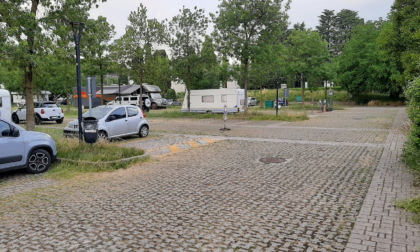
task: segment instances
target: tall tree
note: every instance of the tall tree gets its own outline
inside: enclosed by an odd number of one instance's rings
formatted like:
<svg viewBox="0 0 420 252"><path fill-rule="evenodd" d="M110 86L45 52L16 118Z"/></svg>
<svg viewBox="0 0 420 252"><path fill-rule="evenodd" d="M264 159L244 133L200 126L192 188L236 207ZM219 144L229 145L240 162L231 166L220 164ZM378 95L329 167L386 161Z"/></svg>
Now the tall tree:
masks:
<svg viewBox="0 0 420 252"><path fill-rule="evenodd" d="M390 61L395 63L398 70L391 77L391 79L399 84L399 89L392 94L395 97L399 96L406 85L407 81L414 79L420 75L420 21L420 2L416 0L395 0L389 15L389 21L384 27L378 39L381 50L386 58Z"/></svg>
<svg viewBox="0 0 420 252"><path fill-rule="evenodd" d="M116 44L120 46L118 50L119 50L124 62L129 66L129 70L130 76L134 81L140 85L140 96L143 93L142 86L147 57L154 50L153 46L156 44L160 44L166 42L168 37L165 22L160 22L156 19L147 19L147 8L141 4L137 11L132 11L128 17L129 25L127 25L125 34L122 37Z"/></svg>
<svg viewBox="0 0 420 252"><path fill-rule="evenodd" d="M326 41L328 44L328 48L331 53L332 51L332 47L334 40L334 33L335 17L334 10L331 10L325 9L319 17L319 26L316 26L317 31L319 32L325 42Z"/></svg>
<svg viewBox="0 0 420 252"><path fill-rule="evenodd" d="M226 39L227 47L232 55L241 62L242 71L246 102L248 94L248 79L250 62L253 50L257 46L260 36L263 34L268 37L271 33L274 38L280 35L278 31L282 29L287 21L286 11L288 10L290 4L290 0L285 4L285 12L282 7L283 0L266 0L262 1L240 0L222 0L219 6L219 12L217 16L212 13L213 21L215 24L215 28L220 37ZM248 109L247 103L244 101L245 113L247 113Z"/></svg>
<svg viewBox="0 0 420 252"><path fill-rule="evenodd" d="M101 94L103 94L104 77L109 71L111 62L108 54L110 42L115 34L115 29L114 25L110 25L107 21L105 17L99 16L96 20L90 19L87 21L84 35L85 39L83 44L87 46L83 53L87 62L89 62L89 67L87 73L92 76L99 76L100 80ZM101 104L104 104L103 95L101 95Z"/></svg>
<svg viewBox="0 0 420 252"><path fill-rule="evenodd" d="M172 53L172 59L175 77L183 81L187 90L187 102L188 112L190 112L190 91L198 81L195 77L200 70L198 53L202 44L202 40L205 34L209 20L205 15L203 9L198 9L196 6L193 11L184 7L178 11L181 12L170 21L170 30L173 36L170 45Z"/></svg>
<svg viewBox="0 0 420 252"><path fill-rule="evenodd" d="M16 0L14 1L1 1L0 12L0 26L5 27L8 37L6 49L7 53L24 72L24 82L27 111L27 121L26 126L28 130L35 130L33 94L34 90L34 72L40 57L45 53L44 40L53 35L50 28L50 23L60 23L63 27L69 24L62 21L79 20L81 16L85 15L92 5L101 2L105 2L105 0L79 0L71 1L35 0Z"/></svg>
<svg viewBox="0 0 420 252"><path fill-rule="evenodd" d="M218 88L220 87L219 70L219 65L215 51L213 45L213 41L210 36L206 36L200 54L200 71L198 72L199 76L197 76L198 79L194 89L205 89Z"/></svg>
<svg viewBox="0 0 420 252"><path fill-rule="evenodd" d="M367 91L376 91L394 93L398 87L390 77L391 73L396 70L394 63L386 61L381 55L377 39L380 33L380 25L379 27L374 23L368 23L364 25L357 26L354 30L353 36L349 42L345 45L343 53L338 59L339 65L339 76L340 82L352 96L357 96Z"/></svg>
<svg viewBox="0 0 420 252"><path fill-rule="evenodd" d="M289 71L300 78L302 90L302 105L304 105L305 89L304 83L308 78L322 75L323 71L323 64L328 63L329 54L327 44L326 42L321 40L320 33L310 30L294 30L289 38L288 45L288 64L287 66Z"/></svg>
<svg viewBox="0 0 420 252"><path fill-rule="evenodd" d="M355 27L364 23L364 20L358 16L358 12L346 9L344 9L338 12L334 20L334 43L332 47L334 55L341 55L343 51L345 43L350 40L352 35L352 31Z"/></svg>
<svg viewBox="0 0 420 252"><path fill-rule="evenodd" d="M171 79L171 74L170 63L165 51L166 50L156 50L153 55L149 55L146 62L144 80L147 83L159 86L161 88L162 92L167 93L168 89L170 89Z"/></svg>

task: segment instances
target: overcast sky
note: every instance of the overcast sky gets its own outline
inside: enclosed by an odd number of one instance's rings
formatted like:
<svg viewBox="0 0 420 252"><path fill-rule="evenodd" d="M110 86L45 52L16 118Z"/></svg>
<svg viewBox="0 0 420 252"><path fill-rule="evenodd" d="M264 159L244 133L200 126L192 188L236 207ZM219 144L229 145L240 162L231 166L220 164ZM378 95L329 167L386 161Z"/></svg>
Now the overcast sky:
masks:
<svg viewBox="0 0 420 252"><path fill-rule="evenodd" d="M130 12L136 10L139 6L141 1L145 5L148 11L148 18L155 18L159 20L167 19L169 20L174 16L178 14L180 9L184 6L191 9L195 6L205 9L206 14L211 12L215 13L218 9L219 0L140 0L107 0L107 2L100 4L99 8L91 10L91 17L95 18L100 15L106 17L109 23L113 24L117 33L115 39L120 37L125 33L125 28L128 23L127 19ZM289 15L289 21L292 25L298 22L305 22L306 27L315 29L318 24L319 17L324 9L335 10L336 13L343 9L349 9L358 12L359 16L366 20L377 20L381 17L385 19L394 0L301 0L292 0L291 8L288 13Z"/></svg>

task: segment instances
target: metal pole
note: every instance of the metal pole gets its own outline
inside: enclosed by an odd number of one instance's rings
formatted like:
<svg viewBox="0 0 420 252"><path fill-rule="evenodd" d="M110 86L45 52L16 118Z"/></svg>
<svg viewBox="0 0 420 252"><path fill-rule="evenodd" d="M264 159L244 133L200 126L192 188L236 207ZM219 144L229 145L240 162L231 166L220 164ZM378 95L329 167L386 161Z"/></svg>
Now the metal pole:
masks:
<svg viewBox="0 0 420 252"><path fill-rule="evenodd" d="M276 98L277 103L276 106L276 116L278 116L279 99L279 80L280 76L279 73L279 69L277 72L277 83Z"/></svg>
<svg viewBox="0 0 420 252"><path fill-rule="evenodd" d="M80 58L80 40L81 36L80 33L78 34L74 34L74 37L76 45L76 59L77 63L76 67L77 73L77 85L78 105L78 118L79 136L79 141L82 142L83 140L82 127L82 109L81 80Z"/></svg>

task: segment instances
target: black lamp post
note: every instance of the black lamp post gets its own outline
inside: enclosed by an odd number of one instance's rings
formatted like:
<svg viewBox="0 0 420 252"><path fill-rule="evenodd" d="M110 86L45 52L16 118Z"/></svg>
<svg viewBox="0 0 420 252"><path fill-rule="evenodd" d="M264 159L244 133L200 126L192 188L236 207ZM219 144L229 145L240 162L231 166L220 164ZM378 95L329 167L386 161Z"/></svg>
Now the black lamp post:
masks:
<svg viewBox="0 0 420 252"><path fill-rule="evenodd" d="M78 118L79 138L79 142L83 141L82 124L82 109L81 80L80 59L80 43L82 27L83 27L84 23L80 22L70 22L74 35L76 53L76 57L77 65L76 63L77 77L77 85L78 107Z"/></svg>

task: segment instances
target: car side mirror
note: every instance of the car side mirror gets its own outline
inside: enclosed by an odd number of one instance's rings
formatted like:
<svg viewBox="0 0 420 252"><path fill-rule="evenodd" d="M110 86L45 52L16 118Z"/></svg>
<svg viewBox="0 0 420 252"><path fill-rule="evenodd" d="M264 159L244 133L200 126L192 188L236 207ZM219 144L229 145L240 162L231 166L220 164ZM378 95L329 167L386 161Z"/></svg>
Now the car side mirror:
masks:
<svg viewBox="0 0 420 252"><path fill-rule="evenodd" d="M110 115L107 120L108 121L112 121L116 119L116 116L114 115Z"/></svg>
<svg viewBox="0 0 420 252"><path fill-rule="evenodd" d="M10 134L14 137L19 137L20 136L20 132L17 128L13 127L12 130L12 134Z"/></svg>

